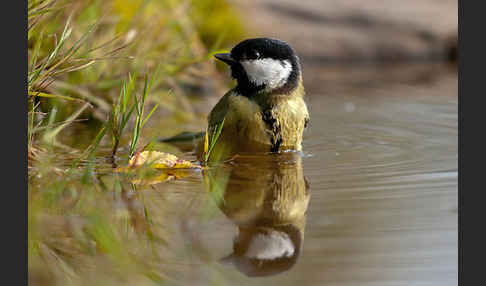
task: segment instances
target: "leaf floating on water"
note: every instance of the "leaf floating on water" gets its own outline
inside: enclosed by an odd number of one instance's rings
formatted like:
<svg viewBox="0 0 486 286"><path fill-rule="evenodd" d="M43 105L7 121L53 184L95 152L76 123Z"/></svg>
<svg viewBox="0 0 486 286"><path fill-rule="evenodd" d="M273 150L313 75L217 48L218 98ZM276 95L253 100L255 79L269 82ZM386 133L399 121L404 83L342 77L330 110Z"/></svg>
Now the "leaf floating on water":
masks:
<svg viewBox="0 0 486 286"><path fill-rule="evenodd" d="M186 177L190 175L188 170L186 169L165 169L161 171L156 175L148 177L140 178L139 178L132 180L132 183L139 185L151 185L155 184L162 183L179 179Z"/></svg>
<svg viewBox="0 0 486 286"><path fill-rule="evenodd" d="M136 184L149 185L175 180L186 177L190 175L190 169L202 169L202 167L189 161L181 159L174 155L168 153L153 151L136 152L129 162L128 166L118 168L116 172L130 172L132 169L144 166L154 169L159 169L160 171L150 174L144 173L146 174L141 175L137 173L137 178L132 179L132 183Z"/></svg>
<svg viewBox="0 0 486 286"><path fill-rule="evenodd" d="M148 164L152 167L156 169L190 169L195 168L199 169L202 167L198 165L186 160L180 159L174 155L168 153L153 151L145 151L136 153L130 160L129 163L129 167L136 167Z"/></svg>

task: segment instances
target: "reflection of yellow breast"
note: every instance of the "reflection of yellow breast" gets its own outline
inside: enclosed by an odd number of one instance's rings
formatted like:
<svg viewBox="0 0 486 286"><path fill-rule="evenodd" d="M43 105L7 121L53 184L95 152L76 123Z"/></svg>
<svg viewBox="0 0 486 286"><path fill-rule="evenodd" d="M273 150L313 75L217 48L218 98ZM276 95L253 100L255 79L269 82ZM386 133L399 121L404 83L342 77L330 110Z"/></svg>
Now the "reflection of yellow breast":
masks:
<svg viewBox="0 0 486 286"><path fill-rule="evenodd" d="M224 213L229 217L238 225L248 225L261 224L269 226L273 225L294 224L298 229L303 229L305 222L305 215L309 201L309 195L303 174L300 156L297 158L297 162L280 165L281 157L266 159L262 156L258 158L250 158L245 163L245 158L239 157L234 164L242 164L241 166L235 167L230 171L222 176L229 176L229 180L225 191L224 199L225 203L221 207Z"/></svg>

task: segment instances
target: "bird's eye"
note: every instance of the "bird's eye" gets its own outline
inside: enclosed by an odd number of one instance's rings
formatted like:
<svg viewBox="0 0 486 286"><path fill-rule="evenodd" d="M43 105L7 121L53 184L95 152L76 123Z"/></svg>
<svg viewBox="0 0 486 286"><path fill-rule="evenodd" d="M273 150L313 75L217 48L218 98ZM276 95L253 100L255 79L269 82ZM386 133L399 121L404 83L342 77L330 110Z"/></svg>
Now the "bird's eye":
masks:
<svg viewBox="0 0 486 286"><path fill-rule="evenodd" d="M260 53L259 52L255 50L251 50L248 54L248 56L247 54L248 59L252 60L257 59L260 57Z"/></svg>
<svg viewBox="0 0 486 286"><path fill-rule="evenodd" d="M252 51L251 56L252 59L255 60L259 58L260 57L260 53L257 51Z"/></svg>

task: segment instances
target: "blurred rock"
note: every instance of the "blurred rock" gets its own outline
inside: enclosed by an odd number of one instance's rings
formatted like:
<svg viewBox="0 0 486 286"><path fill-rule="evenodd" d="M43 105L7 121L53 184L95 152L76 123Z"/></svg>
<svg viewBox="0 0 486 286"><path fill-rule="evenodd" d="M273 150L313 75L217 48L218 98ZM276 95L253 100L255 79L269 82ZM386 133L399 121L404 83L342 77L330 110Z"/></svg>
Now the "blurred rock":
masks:
<svg viewBox="0 0 486 286"><path fill-rule="evenodd" d="M355 64L442 61L450 60L454 54L450 38L457 38L457 0L414 0L404 1L390 0L386 1L376 0L348 0L344 1L336 0L256 0L250 1L236 0L245 21L251 30L250 36L276 37L289 42L298 52L304 65L321 64Z"/></svg>
<svg viewBox="0 0 486 286"><path fill-rule="evenodd" d="M458 58L458 40L457 36L453 37L450 38L447 44L447 53L448 59L451 63L456 64L457 64Z"/></svg>

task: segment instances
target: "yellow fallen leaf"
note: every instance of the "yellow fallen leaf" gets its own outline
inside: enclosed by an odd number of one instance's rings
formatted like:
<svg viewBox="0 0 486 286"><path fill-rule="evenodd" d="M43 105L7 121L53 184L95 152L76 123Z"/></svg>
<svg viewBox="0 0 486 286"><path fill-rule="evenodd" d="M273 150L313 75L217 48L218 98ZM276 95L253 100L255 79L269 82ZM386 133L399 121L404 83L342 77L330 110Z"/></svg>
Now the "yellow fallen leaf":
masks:
<svg viewBox="0 0 486 286"><path fill-rule="evenodd" d="M153 151L143 151L135 154L129 161L129 167L135 167L140 166L146 164L150 164L151 167L158 169L185 169L196 168L200 169L202 167L198 165L186 160L180 159L174 155L168 153Z"/></svg>
<svg viewBox="0 0 486 286"><path fill-rule="evenodd" d="M202 169L202 167L189 161L181 159L174 155L168 153L153 151L145 151L141 152L137 152L129 161L128 165L116 169L116 172L130 172L135 168L140 167L146 164L148 168L159 169L158 173L147 173L141 174L135 173L136 177L131 180L133 184L150 185L175 180L186 177L190 175L189 169Z"/></svg>

